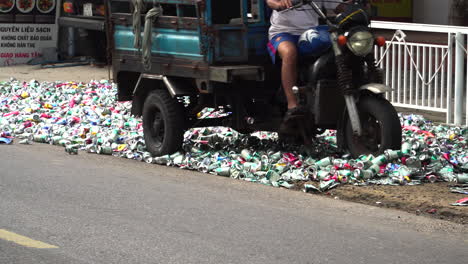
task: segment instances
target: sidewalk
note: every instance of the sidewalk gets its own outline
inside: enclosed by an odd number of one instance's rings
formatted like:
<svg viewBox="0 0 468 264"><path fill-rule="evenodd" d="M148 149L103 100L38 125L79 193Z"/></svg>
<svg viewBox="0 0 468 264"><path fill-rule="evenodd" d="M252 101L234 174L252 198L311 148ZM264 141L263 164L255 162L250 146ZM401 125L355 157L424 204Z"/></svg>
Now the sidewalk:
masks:
<svg viewBox="0 0 468 264"><path fill-rule="evenodd" d="M94 66L81 66L57 68L42 69L40 66L20 65L15 66L1 67L0 70L0 81L7 81L12 77L22 81L29 81L33 79L40 81L69 81L88 82L91 80L109 79L108 67L101 68Z"/></svg>

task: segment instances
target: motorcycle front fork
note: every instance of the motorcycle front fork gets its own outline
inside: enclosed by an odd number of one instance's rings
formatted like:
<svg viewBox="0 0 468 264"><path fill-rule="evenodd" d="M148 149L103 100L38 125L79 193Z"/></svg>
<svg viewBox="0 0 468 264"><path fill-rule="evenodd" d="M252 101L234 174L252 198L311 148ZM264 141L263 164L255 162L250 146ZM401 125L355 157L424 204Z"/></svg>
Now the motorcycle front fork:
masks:
<svg viewBox="0 0 468 264"><path fill-rule="evenodd" d="M362 134L362 128L358 111L357 109L355 97L352 95L346 95L344 96L348 114L351 122L351 126L353 131L353 134L357 136L361 136Z"/></svg>
<svg viewBox="0 0 468 264"><path fill-rule="evenodd" d="M332 40L332 44L335 55L336 65L337 66L338 84L343 92L347 110L351 123L352 130L354 135L358 136L362 136L362 128L356 104L355 98L351 92L349 92L352 88L352 72L346 64L341 49L338 45L336 32L331 32L330 36Z"/></svg>

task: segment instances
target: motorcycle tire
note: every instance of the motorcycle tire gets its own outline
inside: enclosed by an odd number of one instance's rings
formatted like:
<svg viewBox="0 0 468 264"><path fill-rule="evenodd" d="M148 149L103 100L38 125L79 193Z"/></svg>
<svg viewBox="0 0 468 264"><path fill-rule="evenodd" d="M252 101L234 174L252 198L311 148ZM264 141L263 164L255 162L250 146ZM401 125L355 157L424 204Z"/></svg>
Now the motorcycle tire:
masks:
<svg viewBox="0 0 468 264"><path fill-rule="evenodd" d="M171 154L180 150L183 142L184 125L185 117L182 106L176 99L172 98L166 90L155 90L150 92L145 100L143 108L143 123L144 137L147 150L154 156L161 156L167 154Z"/></svg>
<svg viewBox="0 0 468 264"><path fill-rule="evenodd" d="M357 158L358 156L371 154L375 156L382 154L385 150L390 149L397 150L401 149L402 133L401 124L397 112L391 103L384 99L373 96L362 96L357 105L363 132L361 136L354 136L351 125L351 122L348 117L345 128L345 138L348 149L353 157Z"/></svg>

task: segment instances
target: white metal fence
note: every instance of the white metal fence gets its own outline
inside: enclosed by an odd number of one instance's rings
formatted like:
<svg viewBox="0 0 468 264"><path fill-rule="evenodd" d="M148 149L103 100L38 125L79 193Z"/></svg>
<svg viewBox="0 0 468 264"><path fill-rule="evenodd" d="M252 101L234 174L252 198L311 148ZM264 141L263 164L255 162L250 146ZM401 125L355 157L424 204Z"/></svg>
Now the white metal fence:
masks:
<svg viewBox="0 0 468 264"><path fill-rule="evenodd" d="M386 47L375 48L375 55L380 67L384 69L384 82L393 88L392 92L387 93L387 97L394 106L442 113L446 113L446 123L458 125L468 125L468 54L465 43L468 38L468 27L459 27L421 24L372 21L371 28L378 29L396 30L391 41L387 41ZM447 45L406 42L406 35L412 32L424 32L443 33L447 34Z"/></svg>

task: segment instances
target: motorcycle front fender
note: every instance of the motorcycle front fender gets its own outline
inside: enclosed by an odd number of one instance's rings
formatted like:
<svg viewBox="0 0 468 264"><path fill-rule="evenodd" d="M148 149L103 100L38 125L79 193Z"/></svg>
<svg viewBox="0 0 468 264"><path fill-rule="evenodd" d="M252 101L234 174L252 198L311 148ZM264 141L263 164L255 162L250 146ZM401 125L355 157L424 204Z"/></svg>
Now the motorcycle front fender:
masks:
<svg viewBox="0 0 468 264"><path fill-rule="evenodd" d="M393 89L390 87L386 85L378 83L370 83L360 87L359 90L367 90L375 94L382 94L387 92L391 92Z"/></svg>

